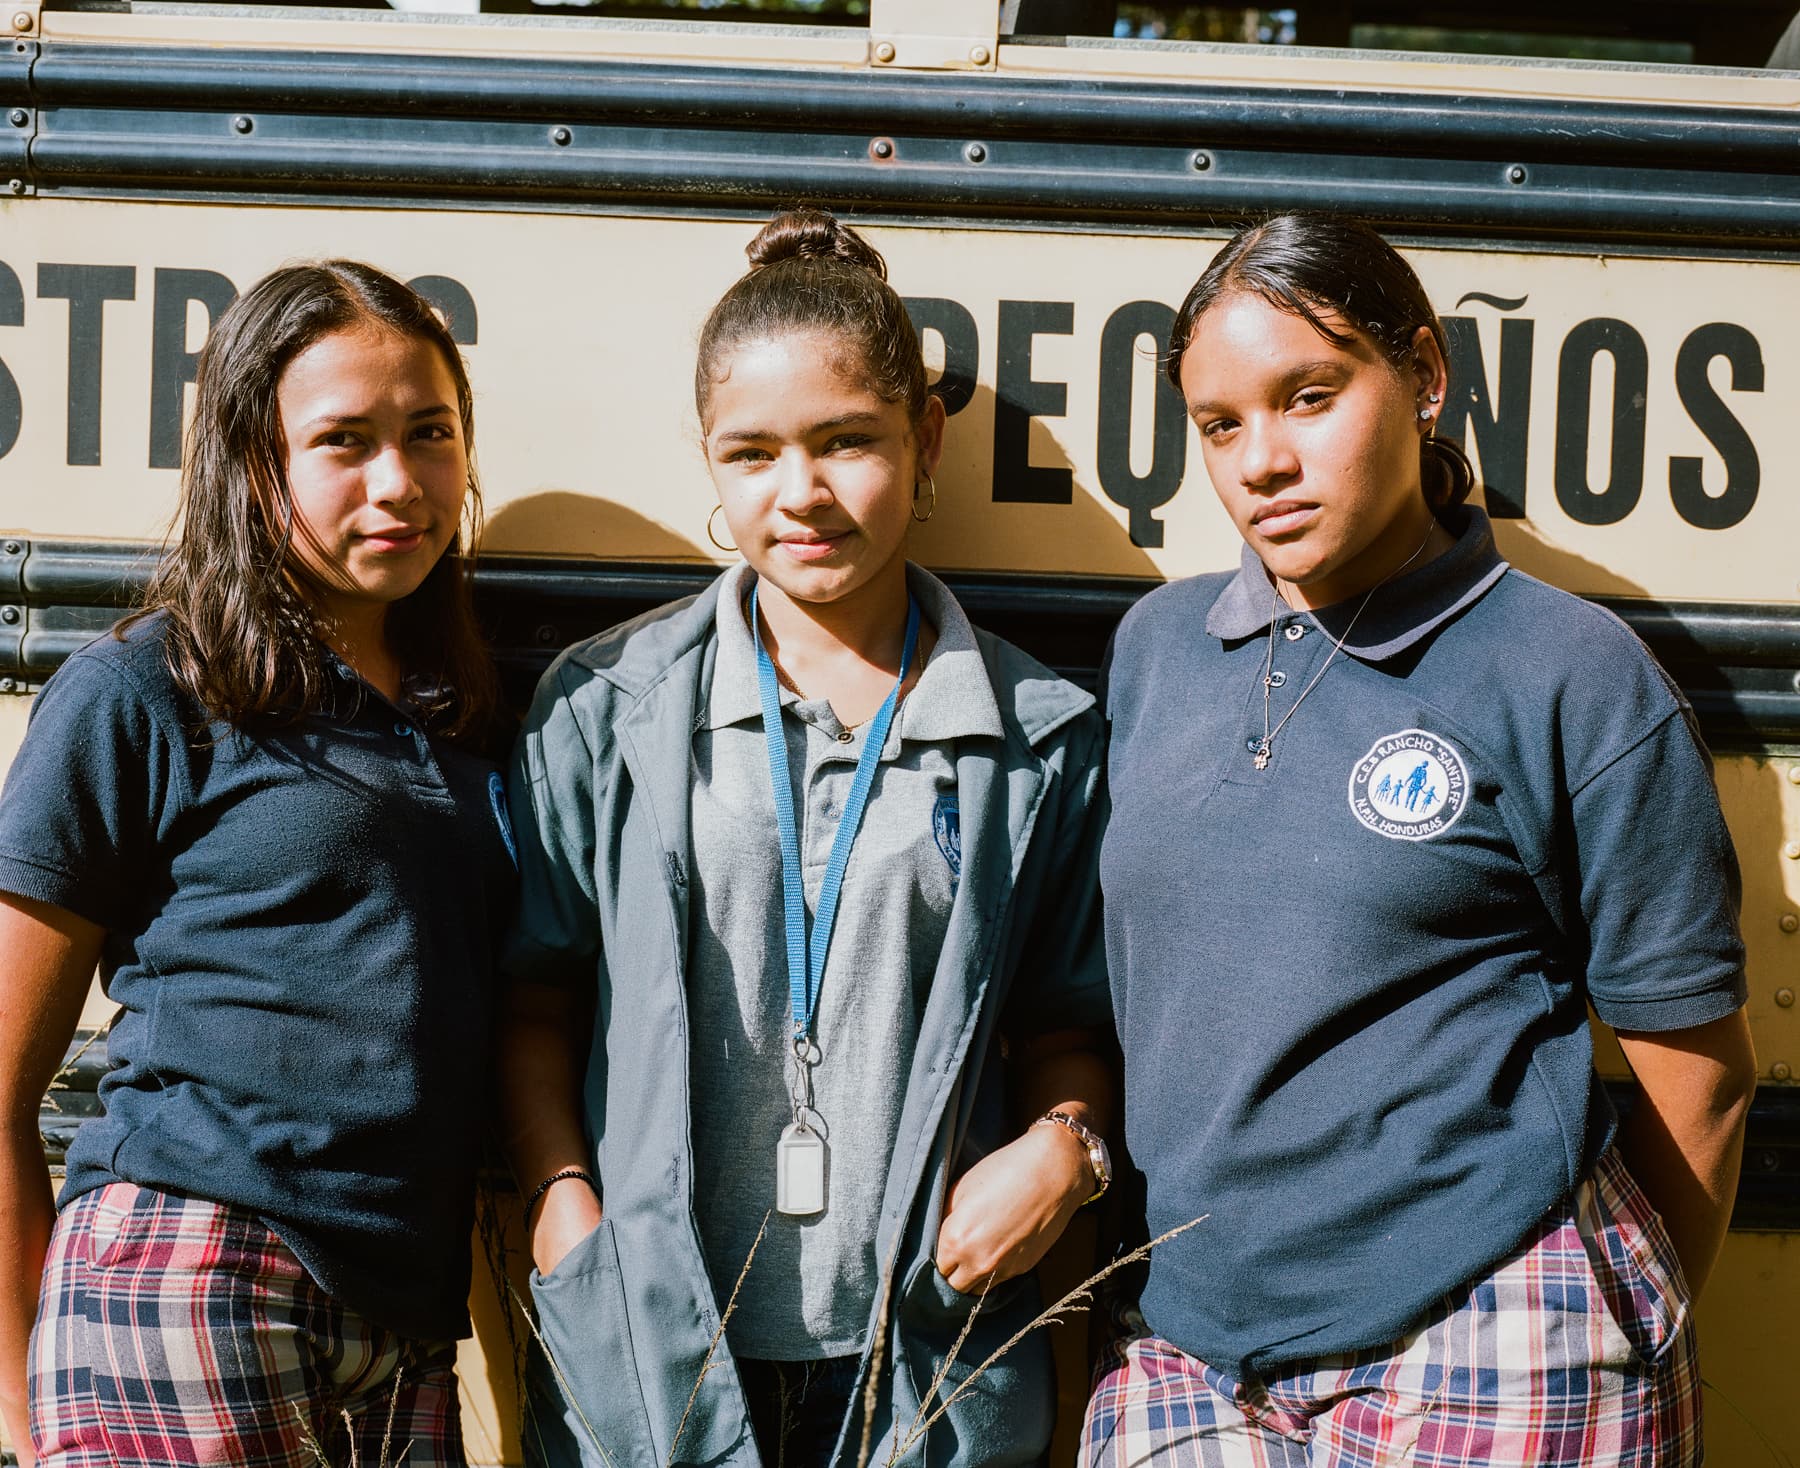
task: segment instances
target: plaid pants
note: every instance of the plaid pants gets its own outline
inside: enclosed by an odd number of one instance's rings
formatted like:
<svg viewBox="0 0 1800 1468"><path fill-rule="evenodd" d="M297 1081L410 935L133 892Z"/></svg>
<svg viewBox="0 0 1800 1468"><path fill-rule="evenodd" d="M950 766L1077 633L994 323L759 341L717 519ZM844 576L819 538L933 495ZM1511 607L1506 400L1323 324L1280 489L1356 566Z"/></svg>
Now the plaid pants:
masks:
<svg viewBox="0 0 1800 1468"><path fill-rule="evenodd" d="M1693 1468L1701 1463L1700 1383L1685 1283L1664 1227L1616 1154L1609 1150L1560 1216L1552 1215L1485 1279L1439 1303L1406 1337L1381 1347L1284 1365L1262 1380L1236 1380L1147 1333L1116 1343L1102 1357L1084 1427L1081 1462L1089 1468L1516 1468Z"/></svg>
<svg viewBox="0 0 1800 1468"><path fill-rule="evenodd" d="M239 1209L114 1183L73 1200L59 1217L49 1247L30 1355L30 1431L42 1468L226 1464L239 1468L375 1468L464 1468L452 1342L413 1342L376 1327L330 1298L266 1225Z"/></svg>

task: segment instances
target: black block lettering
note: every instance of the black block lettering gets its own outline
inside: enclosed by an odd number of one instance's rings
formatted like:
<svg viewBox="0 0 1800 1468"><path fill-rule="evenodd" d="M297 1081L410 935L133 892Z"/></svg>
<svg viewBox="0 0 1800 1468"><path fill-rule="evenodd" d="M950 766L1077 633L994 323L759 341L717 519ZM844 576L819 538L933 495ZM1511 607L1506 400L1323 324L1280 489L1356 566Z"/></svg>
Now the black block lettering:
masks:
<svg viewBox="0 0 1800 1468"><path fill-rule="evenodd" d="M1708 495L1703 484L1703 461L1697 457L1673 456L1670 462L1670 491L1675 510L1690 524L1701 529L1728 529L1742 521L1755 503L1760 485L1760 461L1751 437L1712 387L1707 368L1712 360L1723 356L1731 365L1731 390L1761 393L1764 389L1764 366L1759 341L1748 329L1732 323L1716 322L1700 326L1685 339L1678 353L1674 378L1680 399L1693 421L1724 460L1727 481L1721 494Z"/></svg>
<svg viewBox="0 0 1800 1468"><path fill-rule="evenodd" d="M1069 504L1073 499L1072 471L1066 467L1032 466L1029 461L1029 429L1033 417L1061 417L1067 412L1067 384L1035 381L1030 372L1033 337L1046 334L1073 335L1073 302L999 301L997 387L994 433L992 495L995 502Z"/></svg>
<svg viewBox="0 0 1800 1468"><path fill-rule="evenodd" d="M1593 318L1576 325L1566 338L1560 355L1554 481L1558 502L1571 518L1588 526L1618 523L1634 509L1642 494L1647 430L1648 355L1642 336L1629 324L1612 318ZM1610 444L1610 472L1605 488L1595 492L1587 480L1587 459L1590 431L1590 402L1594 359L1602 351L1613 356L1614 376Z"/></svg>
<svg viewBox="0 0 1800 1468"><path fill-rule="evenodd" d="M198 300L207 310L209 327L237 296L230 279L214 271L158 268L154 274L149 449L150 468L180 468L182 461L182 413L186 386L195 381L199 351L187 349L189 304Z"/></svg>
<svg viewBox="0 0 1800 1468"><path fill-rule="evenodd" d="M451 277L440 275L424 275L407 282L411 288L443 314L449 334L461 346L475 345L478 341L478 313L472 294L462 283Z"/></svg>
<svg viewBox="0 0 1800 1468"><path fill-rule="evenodd" d="M22 427L22 400L17 381L4 360L0 360L0 458L4 458L15 446ZM15 272L5 262L0 262L0 326L21 326L24 321L24 296L22 286Z"/></svg>
<svg viewBox="0 0 1800 1468"><path fill-rule="evenodd" d="M1176 312L1159 301L1134 301L1121 306L1107 321L1100 340L1097 463L1100 486L1111 500L1129 511L1129 535L1134 546L1161 547L1165 528L1151 512L1173 498L1179 489L1186 468L1187 422L1185 403L1161 370L1153 370L1155 400L1151 462L1143 476L1133 473L1130 456L1132 393L1139 338L1147 334L1155 341L1154 358L1158 367L1167 350Z"/></svg>
<svg viewBox="0 0 1800 1468"><path fill-rule="evenodd" d="M72 466L98 466L101 461L101 399L104 305L109 301L135 300L135 268L128 266L113 266L43 263L38 268L37 292L39 299L63 299L69 301L69 331L67 405L67 463Z"/></svg>
<svg viewBox="0 0 1800 1468"><path fill-rule="evenodd" d="M1497 388L1490 392L1475 318L1448 317L1443 320L1448 343L1450 388L1437 431L1443 436L1467 444L1471 435L1479 460L1487 511L1493 518L1518 518L1524 516L1535 322L1529 319L1504 319L1500 324L1500 353Z"/></svg>
<svg viewBox="0 0 1800 1468"><path fill-rule="evenodd" d="M942 298L904 298L904 304L923 345L924 333L934 330L944 341L944 367L933 389L944 405L947 415L953 416L967 406L974 394L979 368L979 343L978 330L973 315L959 302Z"/></svg>

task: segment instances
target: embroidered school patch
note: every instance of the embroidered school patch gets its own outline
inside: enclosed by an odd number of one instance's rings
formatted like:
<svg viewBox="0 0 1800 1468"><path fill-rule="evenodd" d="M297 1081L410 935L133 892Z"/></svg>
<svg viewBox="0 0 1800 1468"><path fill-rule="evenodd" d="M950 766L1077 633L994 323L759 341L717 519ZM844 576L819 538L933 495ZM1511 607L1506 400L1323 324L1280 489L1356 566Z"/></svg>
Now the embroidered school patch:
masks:
<svg viewBox="0 0 1800 1468"><path fill-rule="evenodd" d="M1391 839L1414 841L1432 838L1451 826L1462 812L1468 797L1468 773L1460 752L1443 737L1422 729L1408 729L1380 738L1351 771L1348 794L1351 811L1366 828Z"/></svg>
<svg viewBox="0 0 1800 1468"><path fill-rule="evenodd" d="M515 868L519 865L515 836L509 814L504 778L498 771L491 771L488 778L488 790L490 805L507 852Z"/></svg>
<svg viewBox="0 0 1800 1468"><path fill-rule="evenodd" d="M949 866L953 878L959 878L962 858L960 833L959 804L956 796L939 795L933 811L933 831L937 846Z"/></svg>

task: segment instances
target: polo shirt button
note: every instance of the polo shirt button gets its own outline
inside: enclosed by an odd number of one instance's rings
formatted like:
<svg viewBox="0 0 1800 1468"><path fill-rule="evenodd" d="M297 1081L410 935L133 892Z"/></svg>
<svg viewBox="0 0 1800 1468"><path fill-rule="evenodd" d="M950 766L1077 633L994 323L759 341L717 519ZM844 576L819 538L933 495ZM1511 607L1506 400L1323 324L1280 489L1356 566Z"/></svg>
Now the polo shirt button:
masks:
<svg viewBox="0 0 1800 1468"><path fill-rule="evenodd" d="M395 734L402 737L407 737L412 734L412 730L410 726L404 723L395 723L394 728Z"/></svg>
<svg viewBox="0 0 1800 1468"><path fill-rule="evenodd" d="M1253 754L1257 752L1261 744L1261 739L1252 737L1246 740L1246 747L1247 751Z"/></svg>
<svg viewBox="0 0 1800 1468"><path fill-rule="evenodd" d="M1304 624L1296 622L1288 625L1284 634L1288 641L1297 641L1305 635L1305 628Z"/></svg>
<svg viewBox="0 0 1800 1468"><path fill-rule="evenodd" d="M854 741L854 735L852 731L847 729L841 729L835 737L837 742L841 744L848 744Z"/></svg>
<svg viewBox="0 0 1800 1468"><path fill-rule="evenodd" d="M1284 671L1276 670L1269 673L1269 682L1271 687L1279 688L1285 685L1288 676Z"/></svg>

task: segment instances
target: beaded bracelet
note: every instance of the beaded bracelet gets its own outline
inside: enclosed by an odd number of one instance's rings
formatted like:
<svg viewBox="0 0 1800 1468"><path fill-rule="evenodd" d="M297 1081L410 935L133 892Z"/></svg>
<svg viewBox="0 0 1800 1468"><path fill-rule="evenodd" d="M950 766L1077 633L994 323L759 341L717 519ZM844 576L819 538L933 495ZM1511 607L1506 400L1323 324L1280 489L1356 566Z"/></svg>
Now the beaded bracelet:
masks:
<svg viewBox="0 0 1800 1468"><path fill-rule="evenodd" d="M579 1168L568 1168L556 1172L543 1180L534 1190L525 1204L522 1221L528 1224L532 1211L549 1189L558 1182L570 1179L580 1179L586 1182L598 1197L600 1193L598 1182L587 1170Z"/></svg>

